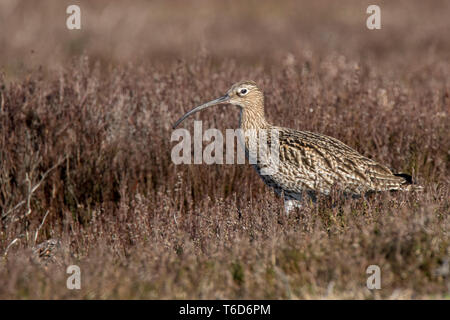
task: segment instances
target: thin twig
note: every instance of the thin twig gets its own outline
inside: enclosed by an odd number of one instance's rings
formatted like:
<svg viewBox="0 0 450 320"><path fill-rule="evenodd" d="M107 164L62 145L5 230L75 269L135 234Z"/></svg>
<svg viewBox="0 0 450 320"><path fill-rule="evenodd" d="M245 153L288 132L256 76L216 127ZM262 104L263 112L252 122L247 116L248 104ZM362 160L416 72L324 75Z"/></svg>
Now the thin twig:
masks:
<svg viewBox="0 0 450 320"><path fill-rule="evenodd" d="M29 177L28 173L26 173L26 177L25 180L27 183L28 188L27 199L26 204L27 202L27 211L25 215L26 216L28 216L31 212L31 199L33 192L31 191L32 187L31 185L31 181Z"/></svg>
<svg viewBox="0 0 450 320"><path fill-rule="evenodd" d="M22 236L23 238L23 235L19 235L21 236L15 238L15 239L11 241L11 243L7 246L3 255L3 257L6 257L8 252L8 251L12 245L19 241Z"/></svg>
<svg viewBox="0 0 450 320"><path fill-rule="evenodd" d="M173 214L173 215L176 226L178 227L177 216L176 218L176 213Z"/></svg>
<svg viewBox="0 0 450 320"><path fill-rule="evenodd" d="M21 201L15 206L5 213L2 214L2 218L4 218L12 212L19 208L27 202L24 200Z"/></svg>
<svg viewBox="0 0 450 320"><path fill-rule="evenodd" d="M41 223L37 229L35 233L34 241L34 245L35 245L37 240L38 234L40 230L44 224L46 218L49 212L49 210L47 210L45 214Z"/></svg>
<svg viewBox="0 0 450 320"><path fill-rule="evenodd" d="M50 172L60 165L67 157L66 155L65 157L61 159L52 167L45 172L39 182L32 187L31 185L31 181L29 177L27 172L25 181L28 183L28 191L27 200L23 200L18 203L15 207L11 209L7 212L2 214L2 220L14 211L22 206L22 205L27 204L27 212L25 216L29 215L31 212L31 197L34 192L39 188Z"/></svg>

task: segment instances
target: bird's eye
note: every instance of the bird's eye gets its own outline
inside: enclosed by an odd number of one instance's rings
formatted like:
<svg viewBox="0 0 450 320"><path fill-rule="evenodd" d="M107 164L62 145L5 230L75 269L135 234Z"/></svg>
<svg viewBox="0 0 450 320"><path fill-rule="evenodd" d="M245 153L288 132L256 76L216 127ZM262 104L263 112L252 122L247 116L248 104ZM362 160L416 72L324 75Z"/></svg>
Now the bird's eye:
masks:
<svg viewBox="0 0 450 320"><path fill-rule="evenodd" d="M241 95L245 95L249 92L248 91L246 88L242 88L242 90L241 88L239 92L240 94Z"/></svg>

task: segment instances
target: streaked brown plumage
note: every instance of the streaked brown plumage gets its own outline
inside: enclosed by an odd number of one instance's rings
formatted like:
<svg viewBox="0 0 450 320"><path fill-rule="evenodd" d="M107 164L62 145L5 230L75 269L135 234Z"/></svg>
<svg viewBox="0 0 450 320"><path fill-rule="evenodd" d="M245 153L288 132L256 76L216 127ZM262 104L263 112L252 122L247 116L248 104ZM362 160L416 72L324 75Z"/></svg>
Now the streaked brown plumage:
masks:
<svg viewBox="0 0 450 320"><path fill-rule="evenodd" d="M262 92L253 81L243 81L233 85L224 96L193 109L177 121L174 128L188 116L205 108L219 104L227 103L241 107L240 126L245 132L254 131L258 134L262 130L273 130L279 134L279 159L280 163L278 172L271 175L261 175L262 164L259 162L254 165L255 169L267 185L271 187L279 194L284 196L286 201L301 200L302 192L307 192L312 195L316 192L329 194L333 186L337 186L346 193L354 195L362 195L368 192L374 192L394 190L417 190L422 187L411 185L411 177L405 174L395 175L387 167L363 156L353 149L340 141L325 135L269 125L264 116L264 97ZM248 157L251 140L245 137L245 148ZM292 203L288 203L286 208L288 212L292 207ZM266 134L269 146L271 134Z"/></svg>

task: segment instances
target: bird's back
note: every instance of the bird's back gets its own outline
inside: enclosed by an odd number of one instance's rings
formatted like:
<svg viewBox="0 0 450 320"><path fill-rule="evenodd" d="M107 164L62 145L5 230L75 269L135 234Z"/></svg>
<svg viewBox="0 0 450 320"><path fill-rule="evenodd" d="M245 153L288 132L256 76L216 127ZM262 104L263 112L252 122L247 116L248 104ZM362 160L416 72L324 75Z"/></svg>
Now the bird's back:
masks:
<svg viewBox="0 0 450 320"><path fill-rule="evenodd" d="M411 183L406 176L395 175L386 167L364 156L337 139L321 134L273 126L269 129L278 131L279 147L279 169L277 173L262 178L269 186L275 186L285 192L298 193L307 190L328 194L334 185L347 192L354 194L361 194L372 191L407 190L407 185ZM271 135L268 136L270 142Z"/></svg>

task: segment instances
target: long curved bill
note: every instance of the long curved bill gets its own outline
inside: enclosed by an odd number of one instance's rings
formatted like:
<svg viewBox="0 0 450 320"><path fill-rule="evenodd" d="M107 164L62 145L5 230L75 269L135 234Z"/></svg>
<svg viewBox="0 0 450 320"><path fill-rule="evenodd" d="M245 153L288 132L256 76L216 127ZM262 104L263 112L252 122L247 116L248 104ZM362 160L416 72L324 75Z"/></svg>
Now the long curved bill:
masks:
<svg viewBox="0 0 450 320"><path fill-rule="evenodd" d="M226 103L230 98L228 95L228 94L219 98L206 103L195 108L185 114L173 125L173 129L174 129L184 120L191 115L206 108L223 103Z"/></svg>

